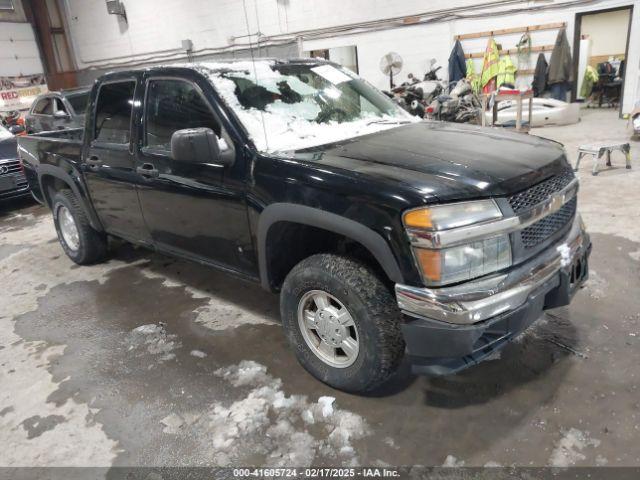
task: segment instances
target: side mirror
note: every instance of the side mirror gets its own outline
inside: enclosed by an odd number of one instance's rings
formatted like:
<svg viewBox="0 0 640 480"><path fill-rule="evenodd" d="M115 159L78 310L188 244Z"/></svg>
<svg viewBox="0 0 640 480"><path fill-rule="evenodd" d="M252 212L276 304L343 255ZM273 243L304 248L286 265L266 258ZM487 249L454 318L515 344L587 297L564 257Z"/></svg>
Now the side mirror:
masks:
<svg viewBox="0 0 640 480"><path fill-rule="evenodd" d="M69 118L69 114L64 111L61 110L57 111L56 111L53 116L57 119L62 119Z"/></svg>
<svg viewBox="0 0 640 480"><path fill-rule="evenodd" d="M219 164L223 166L229 166L233 163L234 155L224 139L218 139L212 129L208 128L194 128L192 129L184 129L176 131L172 134L171 141L171 154L173 159L177 161L193 163L208 163Z"/></svg>

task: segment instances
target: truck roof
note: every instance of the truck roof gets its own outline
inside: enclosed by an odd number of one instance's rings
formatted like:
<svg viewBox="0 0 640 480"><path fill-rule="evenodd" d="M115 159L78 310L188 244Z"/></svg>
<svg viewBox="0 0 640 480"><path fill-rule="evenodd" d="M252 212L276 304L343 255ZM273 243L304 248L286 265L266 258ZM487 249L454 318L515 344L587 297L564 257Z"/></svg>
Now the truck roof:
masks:
<svg viewBox="0 0 640 480"><path fill-rule="evenodd" d="M280 58L265 57L261 57L253 60L251 58L219 59L208 61L177 64L167 64L128 69L108 72L99 78L105 78L118 77L136 72L148 72L165 71L171 69L183 69L198 70L203 68L207 69L214 70L218 67L222 69L226 65L244 63L261 63L268 62L274 64L308 64L335 63L322 58L313 58L305 57L284 59Z"/></svg>

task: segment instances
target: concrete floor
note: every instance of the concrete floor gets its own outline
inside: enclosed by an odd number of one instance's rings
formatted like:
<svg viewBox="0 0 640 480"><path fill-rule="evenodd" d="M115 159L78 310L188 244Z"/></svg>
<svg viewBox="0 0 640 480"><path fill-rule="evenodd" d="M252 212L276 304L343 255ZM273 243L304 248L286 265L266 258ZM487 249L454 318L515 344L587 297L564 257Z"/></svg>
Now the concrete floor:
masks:
<svg viewBox="0 0 640 480"><path fill-rule="evenodd" d="M0 466L95 465L328 465L332 464L395 465L640 465L640 187L640 150L637 143L632 146L634 170L624 170L622 157L614 157L614 167L592 178L588 161L581 168L580 208L594 240L591 281L569 307L551 311L496 359L449 378L412 377L404 368L385 389L365 398L334 391L309 376L296 362L278 325L278 297L206 268L123 245L116 248L109 263L79 268L66 259L56 239L49 212L27 200L0 206L0 274L2 290L0 332ZM573 160L579 143L628 139L627 124L610 111L584 111L582 123L572 126L537 129L532 133L564 142Z"/></svg>

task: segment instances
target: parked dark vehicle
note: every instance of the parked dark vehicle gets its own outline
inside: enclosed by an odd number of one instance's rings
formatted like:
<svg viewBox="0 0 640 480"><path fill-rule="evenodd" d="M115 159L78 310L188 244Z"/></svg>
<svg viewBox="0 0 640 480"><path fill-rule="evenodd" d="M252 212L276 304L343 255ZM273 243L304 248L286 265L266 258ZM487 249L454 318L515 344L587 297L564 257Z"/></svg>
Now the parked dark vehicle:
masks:
<svg viewBox="0 0 640 480"><path fill-rule="evenodd" d="M0 200L29 195L29 187L18 157L17 148L17 141L15 135L0 124Z"/></svg>
<svg viewBox="0 0 640 480"><path fill-rule="evenodd" d="M77 88L55 92L51 92L38 96L25 117L25 126L28 133L78 128L83 127L85 123L85 112L88 103L90 88Z"/></svg>
<svg viewBox="0 0 640 480"><path fill-rule="evenodd" d="M300 363L322 382L347 391L367 391L379 385L395 371L406 352L416 373L449 374L475 364L506 344L541 316L544 309L566 305L587 276L591 243L576 209L578 184L561 145L532 136L466 125L418 121L360 78L335 64L316 60L233 62L184 67L161 67L106 74L92 88L85 129L19 137L20 153L35 196L51 208L62 248L76 264L94 263L107 257L107 235L216 267L280 293L282 324Z"/></svg>

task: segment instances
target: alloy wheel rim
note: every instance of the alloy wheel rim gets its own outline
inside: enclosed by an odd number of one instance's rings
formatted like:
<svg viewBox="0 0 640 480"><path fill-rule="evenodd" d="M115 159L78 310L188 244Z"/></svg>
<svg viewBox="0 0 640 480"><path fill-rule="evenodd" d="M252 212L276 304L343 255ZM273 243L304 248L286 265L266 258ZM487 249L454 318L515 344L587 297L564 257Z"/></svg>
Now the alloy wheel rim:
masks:
<svg viewBox="0 0 640 480"><path fill-rule="evenodd" d="M58 221L61 234L65 243L70 250L77 251L79 248L79 233L74 219L69 209L65 206L60 206L58 210Z"/></svg>
<svg viewBox="0 0 640 480"><path fill-rule="evenodd" d="M323 290L313 290L304 294L300 300L298 308L298 321L304 340L315 355L326 364L336 368L347 368L356 361L359 351L359 334L355 323L350 313L338 299Z"/></svg>

